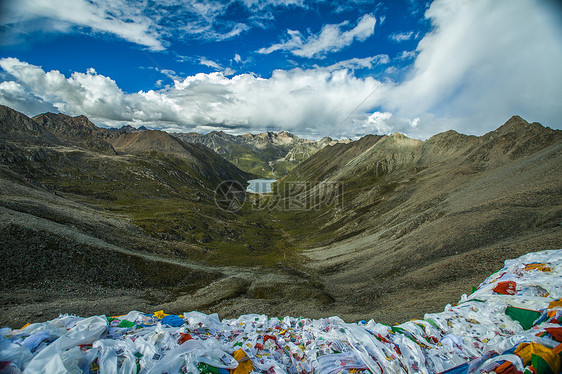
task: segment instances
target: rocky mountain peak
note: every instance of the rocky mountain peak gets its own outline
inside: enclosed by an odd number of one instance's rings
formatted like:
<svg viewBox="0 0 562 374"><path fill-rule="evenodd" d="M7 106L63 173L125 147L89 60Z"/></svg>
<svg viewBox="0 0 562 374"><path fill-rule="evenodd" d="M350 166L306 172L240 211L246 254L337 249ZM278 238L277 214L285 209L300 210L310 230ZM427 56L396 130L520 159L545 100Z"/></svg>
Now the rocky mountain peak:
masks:
<svg viewBox="0 0 562 374"><path fill-rule="evenodd" d="M118 130L121 132L131 132L136 130L133 126L129 125L125 125L123 126Z"/></svg>
<svg viewBox="0 0 562 374"><path fill-rule="evenodd" d="M75 145L91 150L108 154L114 154L116 153L112 146L107 142L103 138L109 135L109 130L103 129L98 127L85 116L82 115L73 117L60 113L56 114L52 113L44 113L34 117L31 119L41 127L58 137Z"/></svg>
<svg viewBox="0 0 562 374"><path fill-rule="evenodd" d="M111 131L115 131L123 133L134 132L140 132L148 130L149 129L144 126L141 126L137 128L134 127L130 125L124 125L120 128L113 128L109 130Z"/></svg>
<svg viewBox="0 0 562 374"><path fill-rule="evenodd" d="M273 133L268 131L266 132L265 132L257 134L257 137L262 139L271 138L273 134Z"/></svg>
<svg viewBox="0 0 562 374"><path fill-rule="evenodd" d="M277 137L283 137L293 138L297 137L293 134L287 131L281 131L277 133Z"/></svg>
<svg viewBox="0 0 562 374"><path fill-rule="evenodd" d="M528 122L524 119L518 115L514 115L503 125L517 124L528 125Z"/></svg>
<svg viewBox="0 0 562 374"><path fill-rule="evenodd" d="M538 133L548 129L539 123L535 122L529 123L524 119L517 115L514 115L500 127L491 133L498 134L507 134L513 132L527 132Z"/></svg>
<svg viewBox="0 0 562 374"><path fill-rule="evenodd" d="M32 122L24 121L25 116L9 107L0 104L0 130L8 131L18 128L17 124L23 124L22 129L33 130L37 131L37 126Z"/></svg>
<svg viewBox="0 0 562 374"><path fill-rule="evenodd" d="M390 137L396 139L403 139L407 138L406 135L403 134L398 132L395 132L391 134Z"/></svg>
<svg viewBox="0 0 562 374"><path fill-rule="evenodd" d="M25 115L7 106L0 105L0 139L9 139L31 144L58 144L59 140L37 123Z"/></svg>
<svg viewBox="0 0 562 374"><path fill-rule="evenodd" d="M44 113L33 117L33 120L52 130L63 133L68 131L85 130L89 132L95 131L99 128L85 116L83 115L72 117L62 113Z"/></svg>

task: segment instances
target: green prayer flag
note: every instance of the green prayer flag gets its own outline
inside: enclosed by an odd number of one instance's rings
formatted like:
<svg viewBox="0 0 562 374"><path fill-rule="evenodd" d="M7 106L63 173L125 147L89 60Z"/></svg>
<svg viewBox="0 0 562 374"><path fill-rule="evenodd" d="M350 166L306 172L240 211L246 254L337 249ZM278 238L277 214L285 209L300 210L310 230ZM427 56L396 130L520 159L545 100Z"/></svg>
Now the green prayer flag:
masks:
<svg viewBox="0 0 562 374"><path fill-rule="evenodd" d="M520 323L524 330L527 330L533 327L535 321L541 316L541 312L530 310L524 309L508 306L506 309L505 314L512 318Z"/></svg>
<svg viewBox="0 0 562 374"><path fill-rule="evenodd" d="M205 363L199 363L197 366L201 374L220 374L220 370L217 368L212 366Z"/></svg>
<svg viewBox="0 0 562 374"><path fill-rule="evenodd" d="M536 370L536 374L556 374L550 366L547 361L540 356L536 355L533 354L531 358L532 367Z"/></svg>
<svg viewBox="0 0 562 374"><path fill-rule="evenodd" d="M118 326L117 327L123 328L127 328L135 326L135 323L127 320L122 320Z"/></svg>

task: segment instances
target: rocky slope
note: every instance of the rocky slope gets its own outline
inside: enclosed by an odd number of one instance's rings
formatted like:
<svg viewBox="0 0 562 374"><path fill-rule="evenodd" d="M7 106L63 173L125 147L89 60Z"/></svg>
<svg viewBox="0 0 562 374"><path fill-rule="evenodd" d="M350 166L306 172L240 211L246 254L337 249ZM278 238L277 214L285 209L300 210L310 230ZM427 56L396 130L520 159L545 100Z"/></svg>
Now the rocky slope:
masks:
<svg viewBox="0 0 562 374"><path fill-rule="evenodd" d="M253 176L240 170L203 145L186 143L161 131L111 131L98 128L84 117L73 118L62 115L44 115L31 119L6 107L0 107L0 253L5 260L0 265L0 324L18 324L33 316L55 316L61 313L118 313L123 310L145 306L151 308L174 301L178 308L200 309L245 294L255 294L272 274L277 274L311 295L322 293L316 287L298 275L292 275L277 265L292 248L290 244L285 245L276 223L251 211L227 212L215 203L215 189L225 178L242 184ZM259 265L268 268L267 272L255 267Z"/></svg>
<svg viewBox="0 0 562 374"><path fill-rule="evenodd" d="M85 116L71 117L63 114L45 113L34 117L34 122L38 123L41 128L49 132L68 143L90 150L111 155L115 155L117 151L104 139L107 130L99 128L94 124Z"/></svg>
<svg viewBox="0 0 562 374"><path fill-rule="evenodd" d="M110 130L98 127L84 116L72 117L62 114L44 113L33 118L40 128L59 138L68 145L72 145L95 152L109 155L126 154L144 156L156 153L167 156L178 157L190 164L193 169L215 183L219 183L224 180L235 180L244 181L249 178L250 174L242 172L213 152L198 144L187 143L163 131L140 129L135 129L130 126L115 130Z"/></svg>
<svg viewBox="0 0 562 374"><path fill-rule="evenodd" d="M0 263L0 324L19 325L31 320L55 318L59 313L98 314L119 314L135 309L180 313L195 309L231 317L247 313L264 313L271 316L298 315L315 318L338 315L347 320L370 319L388 323L399 322L441 309L444 304L455 301L508 259L530 251L561 248L562 196L560 181L562 133L515 117L496 130L478 138L449 131L422 142L397 134L386 136L369 135L355 142L328 144L282 178L273 196L254 196L238 211L225 211L215 204L215 188L225 178L242 183L253 176L236 168L202 144L192 144L160 131L124 129L114 131L99 129L85 118L46 114L32 119L6 107L0 107L0 253L5 260ZM274 142L280 147L291 143L289 134L279 138L265 134L255 142L267 151ZM298 161L299 146L286 153ZM327 189L317 183L329 181Z"/></svg>
<svg viewBox="0 0 562 374"><path fill-rule="evenodd" d="M298 166L279 183L278 190L287 199L294 199L290 192L291 182L308 182L300 197L302 201L312 201L326 191L317 186L319 181L340 184L343 192L330 206L322 206L317 209L277 213L295 240L308 245L306 266L317 274L337 304L346 305L345 312L359 316L366 313L383 318L389 308L395 311L396 318L408 316L402 310L411 310L414 305L432 306L454 301L458 294L470 292L470 285L476 283L482 273L497 267L504 258L518 256L526 251L561 247L562 187L560 181L562 158L562 133L536 123L528 123L516 115L498 129L480 137L462 135L452 131L436 135L424 142L396 134L388 136L368 136L356 142L325 148Z"/></svg>
<svg viewBox="0 0 562 374"><path fill-rule="evenodd" d="M0 145L7 147L11 143L21 142L31 145L48 145L52 146L61 144L61 140L45 129L45 128L29 118L14 110L5 106L0 106Z"/></svg>

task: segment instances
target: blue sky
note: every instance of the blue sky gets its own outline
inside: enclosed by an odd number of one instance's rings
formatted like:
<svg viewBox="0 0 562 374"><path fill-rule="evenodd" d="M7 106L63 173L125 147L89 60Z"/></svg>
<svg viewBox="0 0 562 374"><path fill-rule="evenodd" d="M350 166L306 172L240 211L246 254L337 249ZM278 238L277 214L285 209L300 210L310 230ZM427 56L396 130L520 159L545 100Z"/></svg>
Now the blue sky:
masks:
<svg viewBox="0 0 562 374"><path fill-rule="evenodd" d="M562 27L561 8L553 1L513 0L434 0L355 1L249 0L225 1L165 0L152 1L110 0L7 0L2 3L0 23L0 102L32 116L47 111L89 116L98 125L117 127L128 124L168 130L206 132L220 129L233 133L287 130L306 137L356 137L371 133L402 132L421 139L449 129L478 135L496 128L514 114L560 129L562 114Z"/></svg>

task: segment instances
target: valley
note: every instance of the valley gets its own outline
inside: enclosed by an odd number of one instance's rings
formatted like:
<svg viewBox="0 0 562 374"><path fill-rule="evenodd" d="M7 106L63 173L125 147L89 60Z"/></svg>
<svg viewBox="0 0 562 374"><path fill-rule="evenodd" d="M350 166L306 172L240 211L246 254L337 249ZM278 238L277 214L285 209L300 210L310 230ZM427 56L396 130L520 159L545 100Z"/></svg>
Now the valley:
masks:
<svg viewBox="0 0 562 374"><path fill-rule="evenodd" d="M399 134L366 136L356 141L306 141L286 132L235 136L223 133L177 134L136 128L102 129L83 116L75 117L48 113L30 118L7 107L0 107L0 248L4 260L1 264L1 323L14 326L30 320L55 318L60 313L117 315L132 310L165 310L174 314L197 309L226 318L246 313L263 313L272 316L297 315L314 318L337 315L348 321L369 319L392 324L441 310L502 265L503 261L533 251L560 248L562 213L561 196L562 132L514 116L496 130L479 137L448 131L421 142ZM245 189L248 180L271 176L277 179L271 195L249 195L239 209L227 209L217 202L217 194L243 192L216 190L226 179Z"/></svg>

